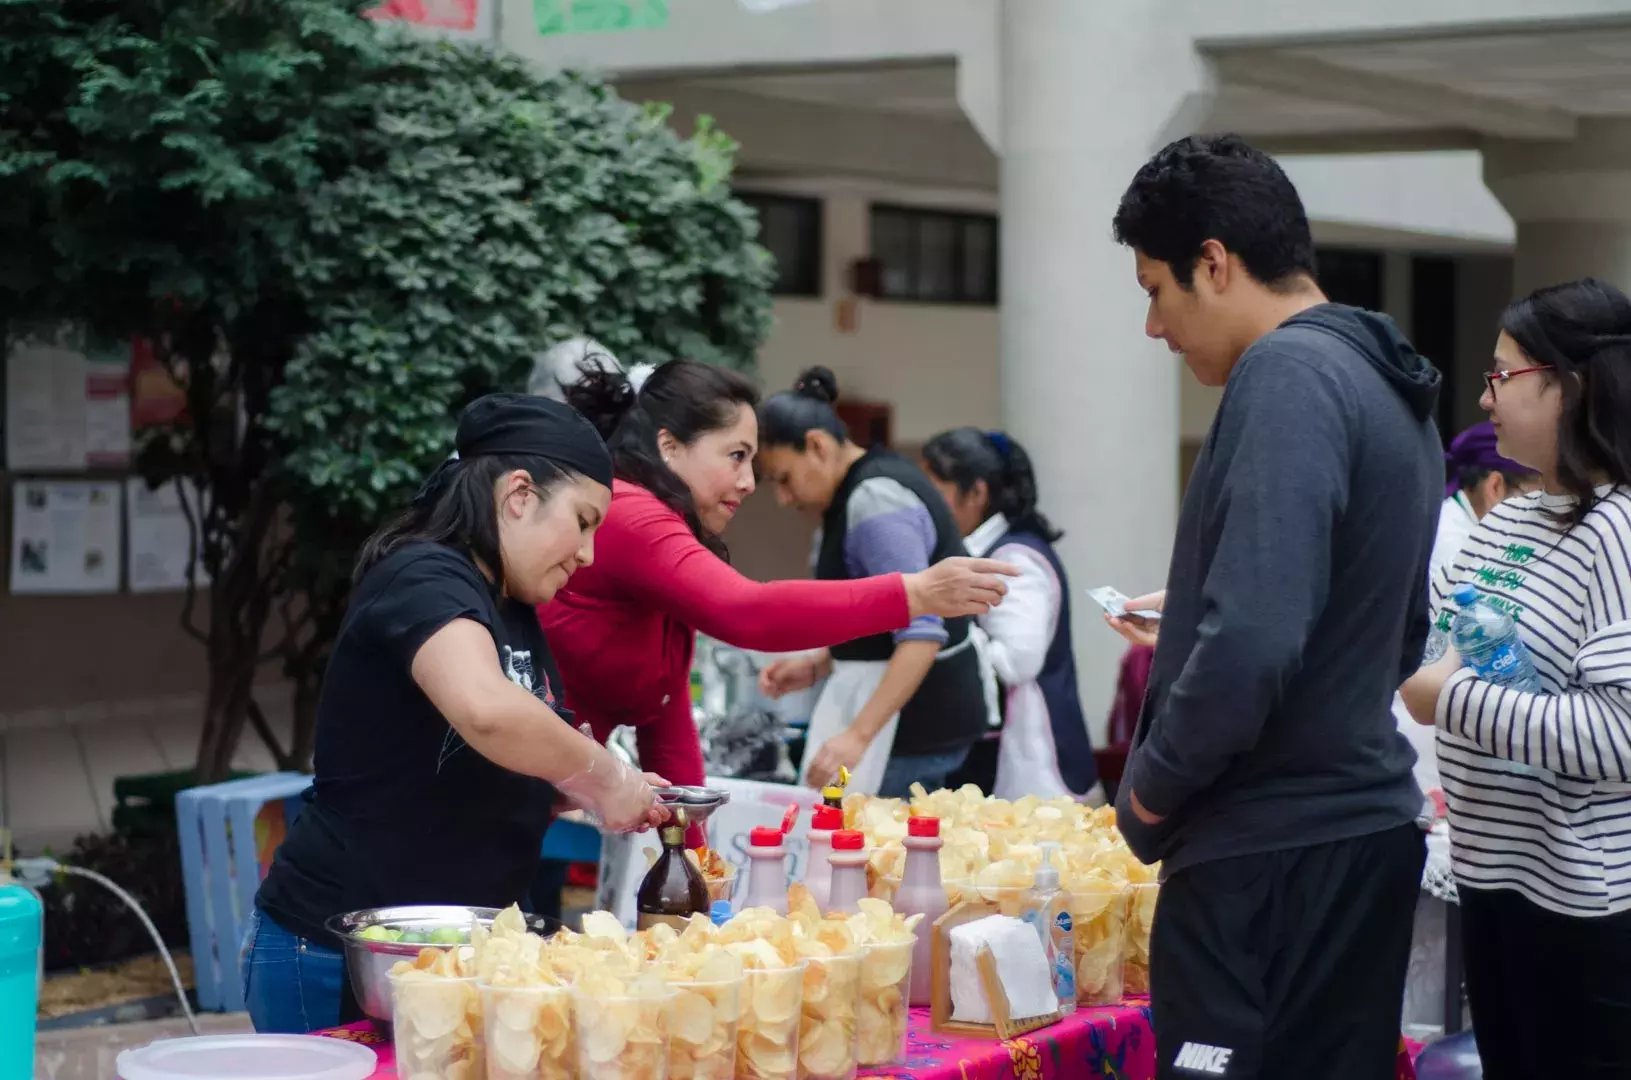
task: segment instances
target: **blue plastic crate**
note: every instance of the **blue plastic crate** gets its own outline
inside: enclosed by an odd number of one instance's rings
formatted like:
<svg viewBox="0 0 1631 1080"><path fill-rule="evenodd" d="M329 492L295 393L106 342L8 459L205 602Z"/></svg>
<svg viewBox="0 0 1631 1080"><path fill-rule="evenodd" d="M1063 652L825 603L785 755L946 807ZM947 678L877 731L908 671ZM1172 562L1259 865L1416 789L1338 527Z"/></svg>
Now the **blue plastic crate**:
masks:
<svg viewBox="0 0 1631 1080"><path fill-rule="evenodd" d="M284 801L284 807L298 807L296 796L310 784L311 777L290 771L184 790L175 798L188 923L199 1006L203 1010L241 1011L244 1007L239 949L261 876L254 828L257 815L269 803Z"/></svg>

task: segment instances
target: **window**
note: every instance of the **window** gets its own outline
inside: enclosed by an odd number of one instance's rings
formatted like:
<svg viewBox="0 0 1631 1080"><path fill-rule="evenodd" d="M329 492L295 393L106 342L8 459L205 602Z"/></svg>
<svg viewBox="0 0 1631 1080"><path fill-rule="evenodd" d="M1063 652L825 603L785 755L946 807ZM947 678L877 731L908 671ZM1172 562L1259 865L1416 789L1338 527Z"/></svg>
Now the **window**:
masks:
<svg viewBox="0 0 1631 1080"><path fill-rule="evenodd" d="M871 208L871 252L880 267L879 288L882 299L993 305L998 302L998 221L994 216L877 205Z"/></svg>
<svg viewBox="0 0 1631 1080"><path fill-rule="evenodd" d="M1382 256L1379 252L1352 249L1316 248L1317 280L1327 297L1334 302L1374 311L1380 311L1383 305L1382 282Z"/></svg>
<svg viewBox="0 0 1631 1080"><path fill-rule="evenodd" d="M1438 421L1442 437L1447 441L1460 429L1456 415L1459 402L1457 379L1457 261L1451 257L1417 256L1412 259L1411 289L1412 296L1410 336L1415 349L1438 367L1443 378L1440 388Z"/></svg>
<svg viewBox="0 0 1631 1080"><path fill-rule="evenodd" d="M753 193L737 193L737 197L757 212L760 224L758 243L769 251L774 259L777 275L772 291L779 295L817 297L821 296L822 262L822 202L817 199L791 196Z"/></svg>

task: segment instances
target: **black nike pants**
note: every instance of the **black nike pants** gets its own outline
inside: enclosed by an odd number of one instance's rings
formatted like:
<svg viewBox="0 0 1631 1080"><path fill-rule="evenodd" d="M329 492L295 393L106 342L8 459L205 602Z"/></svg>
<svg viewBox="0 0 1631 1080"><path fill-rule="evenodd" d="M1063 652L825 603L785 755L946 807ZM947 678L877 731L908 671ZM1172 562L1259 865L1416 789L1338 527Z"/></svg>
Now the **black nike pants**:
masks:
<svg viewBox="0 0 1631 1080"><path fill-rule="evenodd" d="M1152 935L1151 960L1152 1008L1160 1078L1219 1077L1238 1080L1392 1080L1399 1043L1402 999L1425 849L1424 833L1413 823L1368 836L1198 864L1174 872L1161 888Z"/></svg>

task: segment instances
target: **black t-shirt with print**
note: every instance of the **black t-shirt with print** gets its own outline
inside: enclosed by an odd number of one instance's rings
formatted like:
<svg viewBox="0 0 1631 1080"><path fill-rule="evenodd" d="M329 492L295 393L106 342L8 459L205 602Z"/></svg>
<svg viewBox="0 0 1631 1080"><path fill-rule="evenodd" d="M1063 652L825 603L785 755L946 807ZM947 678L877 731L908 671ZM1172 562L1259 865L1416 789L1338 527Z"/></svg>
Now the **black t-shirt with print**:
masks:
<svg viewBox="0 0 1631 1080"><path fill-rule="evenodd" d="M468 555L435 543L407 544L374 566L358 584L335 644L318 706L314 784L257 895L257 903L274 921L295 934L334 945L322 924L334 914L377 906L436 903L499 907L522 901L536 869L555 794L549 783L506 770L466 745L412 679L411 663L425 641L454 619L472 619L491 630L506 676L554 707L559 678L531 606L497 597Z"/></svg>

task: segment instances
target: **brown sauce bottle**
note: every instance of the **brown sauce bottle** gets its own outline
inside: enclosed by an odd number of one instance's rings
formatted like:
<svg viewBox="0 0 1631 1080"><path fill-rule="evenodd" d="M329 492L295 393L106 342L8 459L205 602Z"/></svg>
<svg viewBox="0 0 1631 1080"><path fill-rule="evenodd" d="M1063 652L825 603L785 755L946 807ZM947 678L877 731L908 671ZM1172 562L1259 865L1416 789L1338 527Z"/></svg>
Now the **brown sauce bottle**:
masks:
<svg viewBox="0 0 1631 1080"><path fill-rule="evenodd" d="M686 820L683 810L676 809L674 815L659 831L662 849L656 861L642 880L637 892L637 929L644 930L662 922L681 930L693 914L708 915L710 905L706 882L683 850Z"/></svg>

